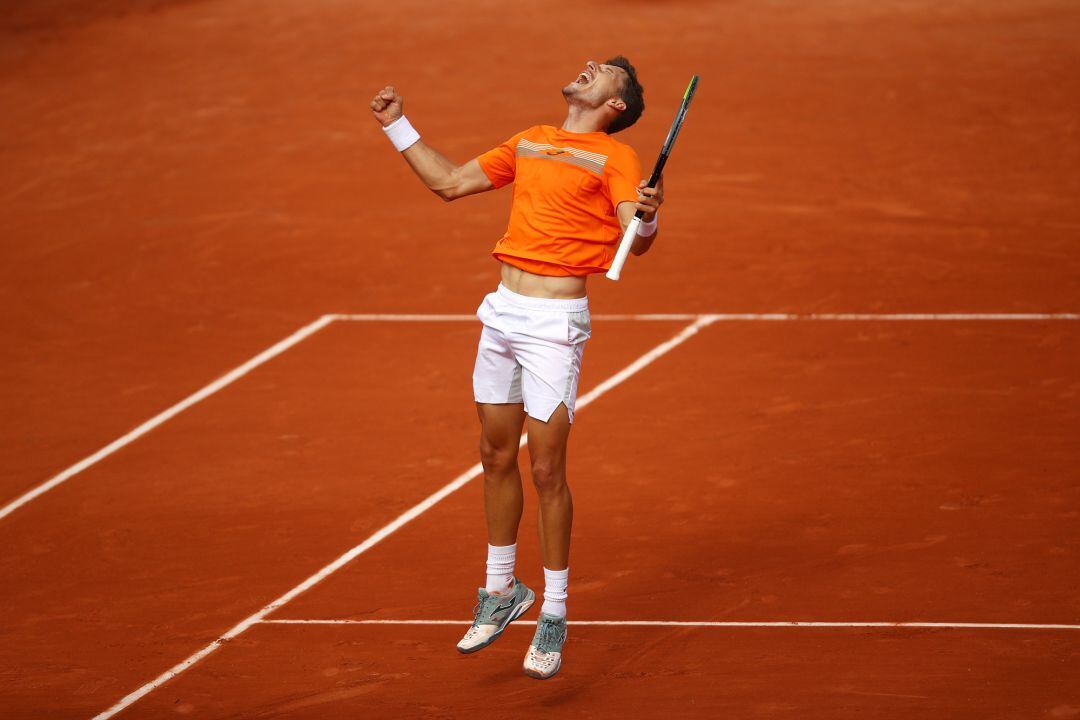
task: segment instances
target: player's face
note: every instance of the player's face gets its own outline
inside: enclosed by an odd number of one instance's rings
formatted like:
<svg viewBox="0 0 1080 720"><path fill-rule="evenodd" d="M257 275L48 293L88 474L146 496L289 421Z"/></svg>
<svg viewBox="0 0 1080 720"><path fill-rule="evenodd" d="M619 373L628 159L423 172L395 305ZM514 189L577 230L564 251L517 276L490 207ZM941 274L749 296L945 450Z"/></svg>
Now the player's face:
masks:
<svg viewBox="0 0 1080 720"><path fill-rule="evenodd" d="M584 69L575 80L563 88L562 93L566 99L586 104L593 107L599 107L613 97L619 97L627 73L621 68L613 65L599 64L591 60L586 63Z"/></svg>

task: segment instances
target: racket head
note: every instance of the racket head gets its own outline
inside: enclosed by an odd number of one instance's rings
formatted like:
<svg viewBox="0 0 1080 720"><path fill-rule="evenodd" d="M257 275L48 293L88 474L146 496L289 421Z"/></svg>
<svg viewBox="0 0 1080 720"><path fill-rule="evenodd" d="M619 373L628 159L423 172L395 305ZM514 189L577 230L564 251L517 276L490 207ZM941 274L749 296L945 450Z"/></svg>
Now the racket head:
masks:
<svg viewBox="0 0 1080 720"><path fill-rule="evenodd" d="M696 91L700 76L694 74L691 79L685 91L677 113L663 145L647 187L655 187L658 182L679 131L685 119L687 111ZM644 215L644 210L637 210L632 221L628 225L620 242L617 253L607 274L608 279L616 280L620 278L623 265L627 257L639 224Z"/></svg>
<svg viewBox="0 0 1080 720"><path fill-rule="evenodd" d="M655 187L667 161L679 132L685 120L686 115L697 88L700 77L695 74L691 79L685 91L681 102L663 145L649 182L648 187Z"/></svg>
<svg viewBox="0 0 1080 720"><path fill-rule="evenodd" d="M676 138L685 120L686 115L695 93L700 79L698 75L693 75L686 89L678 110L661 151L661 155L669 155Z"/></svg>

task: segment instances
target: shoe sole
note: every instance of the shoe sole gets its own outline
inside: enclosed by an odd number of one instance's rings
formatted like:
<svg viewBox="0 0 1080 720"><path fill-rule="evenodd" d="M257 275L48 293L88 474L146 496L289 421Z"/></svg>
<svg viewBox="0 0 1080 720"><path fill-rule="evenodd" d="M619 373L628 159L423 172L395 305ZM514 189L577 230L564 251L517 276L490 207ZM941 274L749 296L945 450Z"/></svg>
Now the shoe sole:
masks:
<svg viewBox="0 0 1080 720"><path fill-rule="evenodd" d="M536 671L526 667L524 668L524 674L532 678L540 680L549 679L557 674L561 668L561 656L559 662L554 671L547 675L544 675Z"/></svg>
<svg viewBox="0 0 1080 720"><path fill-rule="evenodd" d="M457 645L456 648L461 654L471 654L487 647L495 641L511 623L527 611L535 601L535 593L530 589L526 600L519 605L511 614L501 628L489 638L486 642L470 648L464 649Z"/></svg>

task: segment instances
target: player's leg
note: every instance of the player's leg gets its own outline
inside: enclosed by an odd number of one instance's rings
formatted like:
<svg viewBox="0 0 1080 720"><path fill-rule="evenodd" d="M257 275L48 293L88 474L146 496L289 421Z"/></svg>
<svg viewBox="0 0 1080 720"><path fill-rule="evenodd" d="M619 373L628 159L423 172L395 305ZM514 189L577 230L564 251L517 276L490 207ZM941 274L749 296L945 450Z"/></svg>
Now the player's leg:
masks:
<svg viewBox="0 0 1080 720"><path fill-rule="evenodd" d="M490 592L503 592L508 589L506 580L512 580L515 545L523 501L518 459L521 432L525 415L522 394L522 369L515 358L506 332L485 323L499 324L497 299L489 296L482 308L486 319L479 343L473 376L474 397L481 428L479 447L484 477L484 498L489 546L489 564L504 564L508 578L497 579L498 568L489 573L486 590Z"/></svg>
<svg viewBox="0 0 1080 720"><path fill-rule="evenodd" d="M541 552L545 569L562 570L568 567L570 540L573 512L572 498L566 475L566 453L571 424L566 406L561 404L554 411L547 422L528 417L528 445L531 467L532 481L537 493L539 504L538 524L540 531Z"/></svg>
<svg viewBox="0 0 1080 720"><path fill-rule="evenodd" d="M521 391L528 418L528 442L533 482L539 498L539 520L541 547L545 568L562 571L567 567L573 510L570 491L566 481L566 455L568 438L573 420L585 344L591 333L587 299L581 298L573 301L531 299L535 303L552 303L553 308L565 308L564 312L533 312L525 317L523 327L514 335L511 343L517 361L522 367Z"/></svg>
<svg viewBox="0 0 1080 720"><path fill-rule="evenodd" d="M484 498L489 540L488 548L486 586L478 591L478 601L474 611L474 622L456 647L463 653L475 652L494 642L511 622L522 615L534 603L535 593L514 576L517 531L521 519L523 502L520 472L518 466L518 451L525 414L522 405L517 403L495 404L477 402L477 409L481 424L480 451L484 474Z"/></svg>
<svg viewBox="0 0 1080 720"><path fill-rule="evenodd" d="M573 507L572 498L567 478L567 448L573 415L584 344L582 340L552 356L553 361L562 358L561 362L528 362L536 372L525 369L524 393L529 416L527 420L528 442L533 484L537 492L539 509L538 524L545 579L544 601L535 632L523 664L524 672L529 676L540 679L550 678L561 669L566 632L566 606ZM552 389L562 393L553 398Z"/></svg>
<svg viewBox="0 0 1080 720"><path fill-rule="evenodd" d="M512 342L516 358L522 366L522 393L527 414L528 443L533 482L539 501L538 522L542 555L545 569L549 576L554 572L565 573L568 563L573 510L571 493L566 478L566 459L568 438L573 420L585 344L590 332L587 306L578 311L564 314L561 326L555 325L546 337L534 328L526 328L534 334L516 333ZM565 604L554 603L547 606L550 611L565 615Z"/></svg>
<svg viewBox="0 0 1080 720"><path fill-rule="evenodd" d="M515 545L523 507L522 481L518 461L520 438L525 418L524 406L519 403L496 404L476 403L481 426L480 453L484 478L484 507L487 526L488 543L493 548L510 548ZM492 559L489 555L487 592L506 592L513 579L513 559L502 577L495 576L499 570L491 567Z"/></svg>
<svg viewBox="0 0 1080 720"><path fill-rule="evenodd" d="M530 676L543 679L555 675L561 664L562 647L566 637L566 606L569 556L573 513L573 502L566 475L566 453L571 424L568 408L560 403L546 422L528 417L528 442L533 482L539 501L538 526L545 578L544 600L534 637L524 662L524 671Z"/></svg>
<svg viewBox="0 0 1080 720"><path fill-rule="evenodd" d="M485 515L488 529L487 568L485 587L478 589L478 600L474 610L474 622L456 647L460 652L469 653L482 649L498 638L508 625L531 606L535 598L534 592L514 578L517 529L521 518L523 501L518 456L524 412L521 396L521 369L514 359L505 334L496 327L499 321L498 310L489 294L479 314L485 324L481 334L473 376L474 396L481 425L480 453L484 474Z"/></svg>

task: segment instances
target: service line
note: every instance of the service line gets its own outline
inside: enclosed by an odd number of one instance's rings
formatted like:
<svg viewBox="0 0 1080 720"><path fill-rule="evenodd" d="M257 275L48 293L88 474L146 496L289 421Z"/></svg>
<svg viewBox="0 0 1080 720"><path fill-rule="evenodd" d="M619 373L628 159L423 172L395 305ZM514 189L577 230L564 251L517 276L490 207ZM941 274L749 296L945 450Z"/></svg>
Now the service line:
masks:
<svg viewBox="0 0 1080 720"><path fill-rule="evenodd" d="M594 314L591 319L613 321L689 321L699 319L707 319L711 322L742 321L807 321L816 322L855 321L1072 321L1080 320L1080 313L1032 313L977 312L973 313L654 313L632 314ZM336 314L331 316L336 320L356 322L451 322L476 320L475 315L457 314Z"/></svg>
<svg viewBox="0 0 1080 720"><path fill-rule="evenodd" d="M143 423L128 433L71 466L0 508L0 520L31 501L99 462L180 413L222 389L334 321L363 322L454 322L477 321L474 314L440 314L408 313L366 314L332 313L324 315L198 391ZM674 322L701 321L708 325L715 322L775 321L816 322L851 321L1079 321L1080 313L739 313L643 313L639 314L596 314L592 319L603 321L647 321Z"/></svg>
<svg viewBox="0 0 1080 720"><path fill-rule="evenodd" d="M819 621L686 621L664 620L568 620L568 625L579 626L673 627L708 628L874 628L897 629L903 628L958 629L1019 629L1042 630L1080 630L1080 624L992 623L962 622L891 622L885 621L867 622ZM337 619L268 619L260 622L264 624L285 625L439 625L468 626L472 620L371 619L365 620ZM517 620L514 624L535 625L536 620Z"/></svg>
<svg viewBox="0 0 1080 720"><path fill-rule="evenodd" d="M218 638L134 691L124 697L111 707L95 716L93 720L107 720L178 675L255 625L264 622L269 614L282 607L415 519L482 473L482 464L477 463L444 486L421 501L354 547L266 606L238 623ZM698 317L672 338L656 346L582 396L577 399L576 408L580 410L695 335L704 327L714 322L710 317ZM523 434L519 447L527 443L527 435Z"/></svg>
<svg viewBox="0 0 1080 720"><path fill-rule="evenodd" d="M334 321L363 322L453 322L476 321L474 314L440 314L408 313L366 314L332 313L324 315L203 388L143 423L128 433L23 494L0 508L0 520L31 501L99 462L180 413L222 389ZM715 322L776 321L812 322L857 321L867 322L890 321L1080 321L1080 313L738 313L643 313L639 314L596 314L594 320L620 321L699 322L710 324Z"/></svg>

